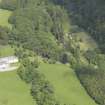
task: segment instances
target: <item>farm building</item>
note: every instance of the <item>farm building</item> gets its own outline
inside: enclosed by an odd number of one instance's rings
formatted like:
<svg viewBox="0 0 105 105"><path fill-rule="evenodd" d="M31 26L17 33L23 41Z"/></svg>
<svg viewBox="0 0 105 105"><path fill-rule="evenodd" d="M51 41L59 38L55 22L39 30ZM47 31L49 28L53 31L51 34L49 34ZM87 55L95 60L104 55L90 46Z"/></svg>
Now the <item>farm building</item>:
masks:
<svg viewBox="0 0 105 105"><path fill-rule="evenodd" d="M16 63L19 61L17 57L15 56L10 56L8 57L4 57L0 58L0 71L10 69L14 67L11 67L11 64Z"/></svg>

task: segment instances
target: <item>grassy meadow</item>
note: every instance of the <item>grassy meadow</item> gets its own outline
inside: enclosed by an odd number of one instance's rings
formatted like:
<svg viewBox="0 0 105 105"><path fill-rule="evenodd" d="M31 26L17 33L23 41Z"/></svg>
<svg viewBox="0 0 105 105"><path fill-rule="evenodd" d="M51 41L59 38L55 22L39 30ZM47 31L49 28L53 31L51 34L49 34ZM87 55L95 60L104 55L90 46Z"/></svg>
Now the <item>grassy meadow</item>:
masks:
<svg viewBox="0 0 105 105"><path fill-rule="evenodd" d="M35 105L30 94L30 90L28 85L27 85L21 80L20 79L16 73L16 71L11 71L13 72L8 72L0 73L0 105Z"/></svg>
<svg viewBox="0 0 105 105"><path fill-rule="evenodd" d="M8 18L9 18L12 12L7 10L0 9L0 25L2 26L11 27L11 26L8 22Z"/></svg>
<svg viewBox="0 0 105 105"><path fill-rule="evenodd" d="M7 46L0 46L0 57L2 57L14 55L14 48L10 48L12 47L9 45L5 45Z"/></svg>
<svg viewBox="0 0 105 105"><path fill-rule="evenodd" d="M89 96L84 89L80 83L77 77L76 76L75 72L67 66L59 64L46 64L42 63L40 67L39 68L39 69L46 77L51 83L54 87L56 96L59 101L61 101L62 105L65 103L68 105L97 105Z"/></svg>

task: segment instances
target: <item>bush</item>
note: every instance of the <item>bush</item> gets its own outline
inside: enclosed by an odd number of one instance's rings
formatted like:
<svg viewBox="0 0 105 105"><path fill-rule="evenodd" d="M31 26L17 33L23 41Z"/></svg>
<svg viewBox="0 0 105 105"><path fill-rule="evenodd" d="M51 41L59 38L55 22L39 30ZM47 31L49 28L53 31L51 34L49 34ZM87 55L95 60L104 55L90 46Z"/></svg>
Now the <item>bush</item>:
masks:
<svg viewBox="0 0 105 105"><path fill-rule="evenodd" d="M56 62L56 60L49 59L48 62L50 64L55 64Z"/></svg>

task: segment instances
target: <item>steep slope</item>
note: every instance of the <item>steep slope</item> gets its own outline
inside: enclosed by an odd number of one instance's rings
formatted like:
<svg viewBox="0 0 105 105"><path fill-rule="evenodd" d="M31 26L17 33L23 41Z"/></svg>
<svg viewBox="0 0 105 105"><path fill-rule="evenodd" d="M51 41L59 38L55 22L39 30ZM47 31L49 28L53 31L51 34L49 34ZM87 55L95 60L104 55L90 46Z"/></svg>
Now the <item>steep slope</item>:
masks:
<svg viewBox="0 0 105 105"><path fill-rule="evenodd" d="M67 12L71 14L70 15L72 18L73 19L73 23L77 24L78 25L83 28L90 33L92 37L96 40L99 45L99 46L103 52L104 54L105 52L105 39L104 41L105 37L105 11L104 13L105 9L105 1L103 0L87 0L89 1L85 0L51 0L56 2L55 3L59 4L66 8L69 11Z"/></svg>
<svg viewBox="0 0 105 105"><path fill-rule="evenodd" d="M61 101L62 105L65 103L65 104L70 105L68 104L73 105L97 105L88 95L84 89L81 85L77 77L76 76L75 72L67 66L59 64L44 64L43 62L39 68L39 69L46 77L51 83L52 84L53 84L55 91L57 99Z"/></svg>

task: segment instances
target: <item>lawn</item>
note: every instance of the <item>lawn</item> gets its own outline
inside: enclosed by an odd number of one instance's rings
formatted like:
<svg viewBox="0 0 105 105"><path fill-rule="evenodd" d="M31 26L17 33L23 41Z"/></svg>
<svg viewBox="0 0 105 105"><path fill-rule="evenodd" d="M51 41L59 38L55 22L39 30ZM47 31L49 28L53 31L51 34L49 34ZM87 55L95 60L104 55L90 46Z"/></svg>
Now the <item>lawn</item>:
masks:
<svg viewBox="0 0 105 105"><path fill-rule="evenodd" d="M14 48L10 48L12 47L10 45L2 46L0 44L0 57L2 57L14 55Z"/></svg>
<svg viewBox="0 0 105 105"><path fill-rule="evenodd" d="M7 10L0 9L0 25L2 26L6 26L11 28L11 26L8 22L8 18L9 18L12 12Z"/></svg>
<svg viewBox="0 0 105 105"><path fill-rule="evenodd" d="M58 64L43 64L45 63L41 64L40 68L39 69L46 77L51 83L54 87L56 96L59 101L61 101L62 104L66 103L68 105L98 105L92 100L94 99L91 99L84 89L80 83L73 70L69 69L69 67L64 65Z"/></svg>
<svg viewBox="0 0 105 105"><path fill-rule="evenodd" d="M21 80L20 79L16 73L16 71L11 71L13 72L8 72L0 73L0 105L35 105L35 104L30 94L30 90L28 85L26 84Z"/></svg>

